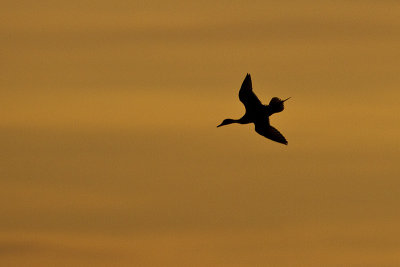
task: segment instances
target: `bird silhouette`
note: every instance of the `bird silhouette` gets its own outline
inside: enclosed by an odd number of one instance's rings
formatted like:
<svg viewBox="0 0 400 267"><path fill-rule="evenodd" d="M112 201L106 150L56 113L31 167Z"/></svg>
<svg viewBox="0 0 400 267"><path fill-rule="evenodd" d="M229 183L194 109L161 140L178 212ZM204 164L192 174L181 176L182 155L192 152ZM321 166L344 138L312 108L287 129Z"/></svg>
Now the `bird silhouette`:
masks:
<svg viewBox="0 0 400 267"><path fill-rule="evenodd" d="M252 87L252 83L250 74L247 74L243 82L239 92L239 97L240 101L244 104L246 111L242 118L238 119L226 119L219 125L217 127L230 124L235 123L243 124L254 123L256 132L261 135L276 142L287 145L288 143L284 136L276 129L270 125L269 116L273 115L272 114L280 112L284 110L284 102L291 98L290 97L284 100L277 97L273 97L270 101L268 105L263 105L253 91Z"/></svg>

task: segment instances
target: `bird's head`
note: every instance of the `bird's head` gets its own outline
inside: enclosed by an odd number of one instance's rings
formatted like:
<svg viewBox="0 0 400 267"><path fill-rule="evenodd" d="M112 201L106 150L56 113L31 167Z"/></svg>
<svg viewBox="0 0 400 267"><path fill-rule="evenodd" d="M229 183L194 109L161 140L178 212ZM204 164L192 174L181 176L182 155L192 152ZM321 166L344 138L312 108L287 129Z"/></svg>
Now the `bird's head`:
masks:
<svg viewBox="0 0 400 267"><path fill-rule="evenodd" d="M275 112L280 112L284 110L284 102L291 98L290 97L284 100L281 100L281 99L277 97L273 97L270 102L269 105L273 110Z"/></svg>
<svg viewBox="0 0 400 267"><path fill-rule="evenodd" d="M224 121L216 127L218 127L226 125L233 123L234 123L234 120L232 119L224 119L226 120L222 120Z"/></svg>

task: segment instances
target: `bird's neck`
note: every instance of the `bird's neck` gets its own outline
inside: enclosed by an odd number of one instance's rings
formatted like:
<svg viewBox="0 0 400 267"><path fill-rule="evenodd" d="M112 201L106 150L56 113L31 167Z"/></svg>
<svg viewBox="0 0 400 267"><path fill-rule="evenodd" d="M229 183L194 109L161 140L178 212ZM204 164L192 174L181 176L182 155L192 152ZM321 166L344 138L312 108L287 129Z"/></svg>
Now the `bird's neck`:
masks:
<svg viewBox="0 0 400 267"><path fill-rule="evenodd" d="M275 113L281 112L283 109L277 106L271 105L266 105L265 108L267 109L265 109L268 116L269 116Z"/></svg>
<svg viewBox="0 0 400 267"><path fill-rule="evenodd" d="M226 119L224 122L224 124L240 123L241 119Z"/></svg>
<svg viewBox="0 0 400 267"><path fill-rule="evenodd" d="M242 117L241 119L225 119L218 127L234 123L244 124L249 122L245 121Z"/></svg>

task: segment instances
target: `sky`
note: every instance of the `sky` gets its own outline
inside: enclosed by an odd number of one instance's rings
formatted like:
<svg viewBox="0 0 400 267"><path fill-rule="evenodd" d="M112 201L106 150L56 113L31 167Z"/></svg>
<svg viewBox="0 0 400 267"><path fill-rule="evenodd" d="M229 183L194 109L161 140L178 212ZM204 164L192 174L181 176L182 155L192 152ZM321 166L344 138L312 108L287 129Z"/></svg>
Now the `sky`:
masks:
<svg viewBox="0 0 400 267"><path fill-rule="evenodd" d="M400 110L399 106L400 66L400 4L396 1L209 1L46 1L34 2L22 0L2 2L0 30L0 212L0 264L6 266L344 266L400 266L400 181ZM285 146L266 139L255 133L253 125L232 125L215 128L224 118L240 118L245 111L237 93L247 72L252 75L253 90L265 105L272 97L291 98L285 105L285 111L271 116L271 124L282 132L290 144Z"/></svg>

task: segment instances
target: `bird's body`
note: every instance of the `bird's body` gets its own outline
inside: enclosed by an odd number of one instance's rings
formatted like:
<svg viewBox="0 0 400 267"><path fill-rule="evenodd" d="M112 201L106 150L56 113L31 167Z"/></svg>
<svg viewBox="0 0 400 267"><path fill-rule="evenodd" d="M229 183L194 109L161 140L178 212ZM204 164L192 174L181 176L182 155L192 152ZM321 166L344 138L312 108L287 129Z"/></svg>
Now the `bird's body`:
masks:
<svg viewBox="0 0 400 267"><path fill-rule="evenodd" d="M247 74L240 89L239 93L239 97L240 101L245 105L246 111L242 118L236 120L234 119L225 119L218 127L229 124L234 123L244 124L253 123L255 124L255 131L259 134L274 141L287 145L288 143L284 136L276 129L270 125L269 118L272 114L280 112L284 110L284 102L290 98L283 100L276 97L273 97L268 105L263 105L256 95L254 93L252 89L252 83L250 74Z"/></svg>

